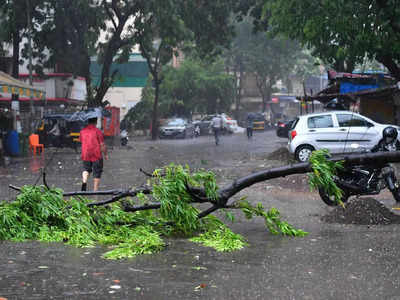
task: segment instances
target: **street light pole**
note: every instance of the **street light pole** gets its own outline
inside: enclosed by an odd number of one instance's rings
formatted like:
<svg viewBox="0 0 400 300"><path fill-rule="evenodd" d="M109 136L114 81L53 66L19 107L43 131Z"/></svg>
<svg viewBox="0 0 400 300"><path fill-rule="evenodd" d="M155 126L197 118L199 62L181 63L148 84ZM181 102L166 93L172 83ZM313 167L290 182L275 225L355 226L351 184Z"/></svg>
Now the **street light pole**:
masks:
<svg viewBox="0 0 400 300"><path fill-rule="evenodd" d="M31 33L32 35L32 30L31 13L30 8L31 10L30 4L30 0L26 0L27 10L27 14L28 34L28 50L29 62L28 60L29 66L29 85L33 86L32 67L32 47L31 42L32 38ZM30 93L30 117L29 128L29 132L32 133L33 129L34 112L33 97L32 93Z"/></svg>

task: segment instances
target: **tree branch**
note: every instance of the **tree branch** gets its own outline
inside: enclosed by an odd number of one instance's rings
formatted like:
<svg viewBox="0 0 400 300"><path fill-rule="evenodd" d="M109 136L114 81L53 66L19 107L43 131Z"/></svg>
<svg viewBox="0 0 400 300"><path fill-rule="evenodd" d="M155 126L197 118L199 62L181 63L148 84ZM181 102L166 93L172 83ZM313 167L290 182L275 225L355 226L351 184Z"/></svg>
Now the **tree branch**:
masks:
<svg viewBox="0 0 400 300"><path fill-rule="evenodd" d="M146 204L142 206L125 206L123 210L126 212L133 212L145 210L154 209L158 209L162 206L161 205L160 203L153 203L151 204Z"/></svg>
<svg viewBox="0 0 400 300"><path fill-rule="evenodd" d="M215 203L216 202L209 198L205 195L205 191L203 189L191 187L188 183L189 182L185 182L185 185L187 193L188 193L193 200L195 200L194 202L202 203L207 202Z"/></svg>
<svg viewBox="0 0 400 300"><path fill-rule="evenodd" d="M152 174L146 171L141 168L138 170L145 175L149 177L157 177Z"/></svg>
<svg viewBox="0 0 400 300"><path fill-rule="evenodd" d="M45 169L42 170L43 182L44 186L49 190L50 189L47 183L46 178L46 173Z"/></svg>
<svg viewBox="0 0 400 300"><path fill-rule="evenodd" d="M199 218L197 219L200 219L204 217L221 208L222 208L221 206L217 205L213 205L213 206L199 213L197 217Z"/></svg>
<svg viewBox="0 0 400 300"><path fill-rule="evenodd" d="M151 193L151 189L145 187L143 188L138 188L134 190L131 191L127 191L120 193L108 200L96 202L93 202L86 205L89 207L105 205L115 202L123 198L128 197L135 197L138 193L149 194Z"/></svg>
<svg viewBox="0 0 400 300"><path fill-rule="evenodd" d="M114 190L96 191L81 191L69 192L63 193L63 196L68 196L87 195L116 195L125 191L121 189L114 189Z"/></svg>
<svg viewBox="0 0 400 300"><path fill-rule="evenodd" d="M20 192L21 190L21 188L13 185L9 184L9 188L11 188L12 189Z"/></svg>
<svg viewBox="0 0 400 300"><path fill-rule="evenodd" d="M113 17L113 16L110 11L110 7L108 3L106 2L108 1L103 0L103 2L104 8L109 18L112 23L115 30L117 30L118 25L116 23ZM118 19L118 15L116 11L114 9L114 11L117 16Z"/></svg>
<svg viewBox="0 0 400 300"><path fill-rule="evenodd" d="M283 177L289 175L305 173L310 172L312 169L310 163L299 163L290 165L257 172L238 179L221 190L219 194L219 203L226 204L231 197L242 190L254 184L274 178ZM390 162L400 162L400 151L395 151L391 152L384 152L370 153L354 154L335 156L329 159L332 161L343 161L345 166L379 164L384 164Z"/></svg>

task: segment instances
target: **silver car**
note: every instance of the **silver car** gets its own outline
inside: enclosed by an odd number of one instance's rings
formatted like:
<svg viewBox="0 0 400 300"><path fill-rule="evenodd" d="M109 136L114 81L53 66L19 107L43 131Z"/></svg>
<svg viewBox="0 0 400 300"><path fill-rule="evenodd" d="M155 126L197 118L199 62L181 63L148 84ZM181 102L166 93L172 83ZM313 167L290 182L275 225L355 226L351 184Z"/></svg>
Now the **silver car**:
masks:
<svg viewBox="0 0 400 300"><path fill-rule="evenodd" d="M307 162L312 151L322 149L327 149L332 153L345 153L372 149L382 138L383 129L388 126L392 126L399 130L399 126L377 123L366 117L350 111L330 111L328 112L310 114L297 117L293 123L289 135L288 149L290 153L294 154L295 159L301 162ZM359 148L350 147L354 143L359 144Z"/></svg>
<svg viewBox="0 0 400 300"><path fill-rule="evenodd" d="M195 135L195 129L193 123L187 120L180 118L173 118L167 120L164 125L162 125L159 129L159 137L162 138L168 138L166 137L175 138L183 138L189 137L193 138Z"/></svg>
<svg viewBox="0 0 400 300"><path fill-rule="evenodd" d="M193 122L194 126L196 126L200 132L201 135L213 134L213 132L211 126L211 121L215 115L208 115L199 120ZM223 113L219 115L222 119L223 123L223 133L234 133L237 128L237 121L232 119L224 113Z"/></svg>

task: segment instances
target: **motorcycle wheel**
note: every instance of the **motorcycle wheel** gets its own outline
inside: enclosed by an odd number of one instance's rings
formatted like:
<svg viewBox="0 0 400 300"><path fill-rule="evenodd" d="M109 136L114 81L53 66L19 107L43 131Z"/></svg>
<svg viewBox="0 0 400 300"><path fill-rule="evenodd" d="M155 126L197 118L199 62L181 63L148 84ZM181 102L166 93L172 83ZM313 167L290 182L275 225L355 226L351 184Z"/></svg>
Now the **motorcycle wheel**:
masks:
<svg viewBox="0 0 400 300"><path fill-rule="evenodd" d="M395 200L395 201L399 203L400 201L400 189L398 188L394 189L396 190L391 191L392 194Z"/></svg>
<svg viewBox="0 0 400 300"><path fill-rule="evenodd" d="M395 188L392 190L390 190L396 202L400 202L400 188L396 186L398 185L394 183L396 181L390 176L386 179L390 181L390 183L388 183L388 187L392 186Z"/></svg>
<svg viewBox="0 0 400 300"><path fill-rule="evenodd" d="M337 206L339 202L335 201L334 196L329 196L327 192L323 188L319 188L319 194L322 201L329 206ZM341 201L344 203L348 201L349 195L348 191L344 189L342 189L342 196Z"/></svg>

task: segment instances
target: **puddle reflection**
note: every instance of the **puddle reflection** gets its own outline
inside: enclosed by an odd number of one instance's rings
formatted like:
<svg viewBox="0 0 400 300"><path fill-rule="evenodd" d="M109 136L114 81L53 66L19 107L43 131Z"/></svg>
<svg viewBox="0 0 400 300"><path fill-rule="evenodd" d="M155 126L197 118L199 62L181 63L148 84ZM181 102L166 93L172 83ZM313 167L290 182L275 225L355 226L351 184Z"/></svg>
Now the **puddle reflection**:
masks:
<svg viewBox="0 0 400 300"><path fill-rule="evenodd" d="M32 173L37 173L41 170L40 169L44 167L45 162L44 155L39 155L41 156L32 156L30 159L29 166L30 164L30 169Z"/></svg>

